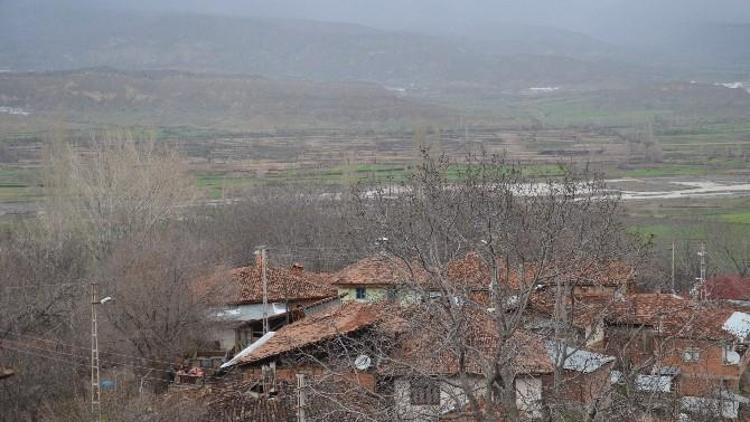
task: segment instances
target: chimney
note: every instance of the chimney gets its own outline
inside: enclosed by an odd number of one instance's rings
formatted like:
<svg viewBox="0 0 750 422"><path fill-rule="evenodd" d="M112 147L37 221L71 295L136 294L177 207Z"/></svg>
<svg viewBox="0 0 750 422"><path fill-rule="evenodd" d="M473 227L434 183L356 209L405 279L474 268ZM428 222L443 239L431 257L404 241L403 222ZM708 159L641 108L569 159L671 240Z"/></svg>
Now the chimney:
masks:
<svg viewBox="0 0 750 422"><path fill-rule="evenodd" d="M261 250L259 249L254 252L255 258L255 263L256 267L261 268L263 264L263 255Z"/></svg>

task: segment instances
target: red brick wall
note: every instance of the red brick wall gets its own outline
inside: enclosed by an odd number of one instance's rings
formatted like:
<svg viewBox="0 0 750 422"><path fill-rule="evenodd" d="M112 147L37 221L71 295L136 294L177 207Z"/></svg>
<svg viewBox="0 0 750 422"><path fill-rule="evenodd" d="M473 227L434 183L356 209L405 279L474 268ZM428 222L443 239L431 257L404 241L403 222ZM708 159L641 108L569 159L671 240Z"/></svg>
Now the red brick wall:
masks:
<svg viewBox="0 0 750 422"><path fill-rule="evenodd" d="M747 365L747 359L743 359L740 365L725 365L723 361L723 350L721 341L680 338L664 338L654 332L650 339L647 331L642 331L638 337L634 328L629 331L623 328L607 329L605 344L605 353L626 358L634 365L638 365L649 362L656 356L659 365L679 368L681 374L678 378L677 392L681 395L705 395L716 391L723 382L724 388L735 390L739 390L739 381L743 372ZM685 362L683 355L685 350L694 349L700 351L700 357L697 362Z"/></svg>
<svg viewBox="0 0 750 422"><path fill-rule="evenodd" d="M600 396L601 392L606 391L609 386L609 375L612 368L613 364L609 364L589 374L565 370L562 372L561 389L559 397L554 397L554 374L543 375L542 379L544 390L544 399L552 401L571 401L583 404L588 404L592 402Z"/></svg>

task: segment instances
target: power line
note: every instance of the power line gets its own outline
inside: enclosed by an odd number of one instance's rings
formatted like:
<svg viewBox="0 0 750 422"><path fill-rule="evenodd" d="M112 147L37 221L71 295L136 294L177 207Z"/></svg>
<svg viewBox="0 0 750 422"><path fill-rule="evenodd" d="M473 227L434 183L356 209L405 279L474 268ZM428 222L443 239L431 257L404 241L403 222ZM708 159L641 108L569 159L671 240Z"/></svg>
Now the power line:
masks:
<svg viewBox="0 0 750 422"><path fill-rule="evenodd" d="M4 343L8 341L16 343L20 343L20 345L16 344L15 347L25 347L34 351L50 353L82 359L89 359L85 356L61 351L52 350L40 347L37 347L14 340L5 339L0 343L0 347L5 347ZM109 364L126 366L139 369L143 369L170 374L171 371L162 370L150 367L138 365L117 361L105 359L101 359L101 361Z"/></svg>
<svg viewBox="0 0 750 422"><path fill-rule="evenodd" d="M52 287L61 287L78 286L82 287L85 286L85 283L43 283L39 284L35 283L27 286L4 286L0 285L0 289L30 289Z"/></svg>
<svg viewBox="0 0 750 422"><path fill-rule="evenodd" d="M65 343L58 340L49 339L41 337L30 336L30 335L7 332L7 334L19 337L24 337L30 339L57 345L65 346L78 349L85 350L89 350L88 348L68 343ZM117 355L125 357L132 358L154 363L172 364L175 362L162 361L151 359L144 358L136 355L124 354L125 353L109 352L103 351L100 353L111 355ZM9 340L12 341L18 341L16 340Z"/></svg>
<svg viewBox="0 0 750 422"><path fill-rule="evenodd" d="M64 363L77 366L87 367L91 364L87 362L79 362L67 359L58 358L57 356L52 356L41 353L38 353L24 349L6 345L1 345L2 349L6 349L13 352L25 354L32 356L38 357L57 362ZM154 377L146 376L141 376L140 378L164 382L164 379ZM87 357L75 355L77 357L83 359L88 359Z"/></svg>

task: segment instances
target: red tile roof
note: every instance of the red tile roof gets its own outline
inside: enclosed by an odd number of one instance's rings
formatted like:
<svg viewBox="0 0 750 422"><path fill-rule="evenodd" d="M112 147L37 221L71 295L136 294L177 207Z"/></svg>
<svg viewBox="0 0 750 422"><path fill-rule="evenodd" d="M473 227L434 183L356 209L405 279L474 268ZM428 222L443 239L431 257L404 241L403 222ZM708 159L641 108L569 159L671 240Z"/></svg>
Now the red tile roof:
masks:
<svg viewBox="0 0 750 422"><path fill-rule="evenodd" d="M396 286L401 284L412 283L414 279L423 280L426 278L425 272L416 265L409 266L401 259L391 255L384 254L380 254L362 259L350 265L332 275L332 284L342 286Z"/></svg>
<svg viewBox="0 0 750 422"><path fill-rule="evenodd" d="M485 313L467 310L468 324L465 328L466 352L464 370L469 373L482 374L484 364L494 361L500 347L507 349L507 357L512 360L517 373L538 374L552 372L554 366L546 351L542 337L523 330L517 330L502 345L496 327L496 320ZM387 368L397 373L405 371L418 371L424 374L439 375L453 375L459 372L459 358L455 349L451 344L446 344L446 333L427 328L403 333L400 337L398 347L393 356L393 364ZM429 328L440 328L440 323L435 327L428 323Z"/></svg>
<svg viewBox="0 0 750 422"><path fill-rule="evenodd" d="M737 274L723 274L706 280L705 285L706 299L733 300L741 300L745 301L750 300L750 278L741 276Z"/></svg>
<svg viewBox="0 0 750 422"><path fill-rule="evenodd" d="M266 270L267 282L267 293L269 302L296 301L309 301L335 297L337 293L336 289L329 284L329 279L327 275L305 271L300 267L282 268L269 265ZM201 282L202 290L209 289L218 298L217 303L235 305L259 303L263 302L262 271L259 266L251 266L238 268L227 271L221 271L209 279Z"/></svg>
<svg viewBox="0 0 750 422"><path fill-rule="evenodd" d="M725 322L734 312L734 308L696 301L671 294L651 293L630 294L621 298L588 298L576 300L573 307L567 300L568 312L572 312L573 323L583 328L602 320L609 324L617 324L653 327L658 332L666 336L675 336L685 338L699 338L719 340L734 338L723 327ZM545 292L531 296L531 308L551 316L554 308L553 292Z"/></svg>
<svg viewBox="0 0 750 422"><path fill-rule="evenodd" d="M266 342L251 353L239 359L238 364L246 364L251 363L290 352L297 351L307 346L314 345L341 335L345 335L353 333L376 324L382 316L375 304L349 303L326 313L309 317L283 327L278 331Z"/></svg>
<svg viewBox="0 0 750 422"><path fill-rule="evenodd" d="M632 282L636 274L632 267L620 261L600 262L590 260L571 263L547 264L545 269L540 273L537 265L527 264L523 270L523 277L520 268L512 268L507 272L503 263L498 264L499 272L498 277L500 282L506 282L511 288L518 289L529 287L529 283L546 284L553 284L557 280L561 280L571 285L585 286L619 287ZM489 265L476 253L469 252L464 258L451 261L448 266L447 273L449 280L474 288L489 288L491 277Z"/></svg>
<svg viewBox="0 0 750 422"><path fill-rule="evenodd" d="M608 321L612 323L641 324L655 327L665 334L679 337L721 339L733 339L733 336L723 329L724 322L734 313L734 309L723 307L716 307L670 294L663 294L653 293L629 295L624 300L614 302L608 309Z"/></svg>
<svg viewBox="0 0 750 422"><path fill-rule="evenodd" d="M512 269L506 272L502 263L499 276L501 282L508 277L507 284L516 289L528 287L529 283L551 284L555 280L561 279L570 284L581 286L593 286L620 287L633 281L635 272L631 266L619 261L605 262L588 261L575 263L575 268L569 268L570 264L548 265L542 274L537 276L536 265L527 265L523 274L523 282L520 270ZM333 275L333 284L341 286L393 286L417 283L429 289L430 277L427 271L416 262L409 266L402 259L389 255L381 254L363 259L346 267ZM490 267L477 253L471 252L464 257L450 261L446 267L445 278L457 287L473 289L488 289L491 281Z"/></svg>

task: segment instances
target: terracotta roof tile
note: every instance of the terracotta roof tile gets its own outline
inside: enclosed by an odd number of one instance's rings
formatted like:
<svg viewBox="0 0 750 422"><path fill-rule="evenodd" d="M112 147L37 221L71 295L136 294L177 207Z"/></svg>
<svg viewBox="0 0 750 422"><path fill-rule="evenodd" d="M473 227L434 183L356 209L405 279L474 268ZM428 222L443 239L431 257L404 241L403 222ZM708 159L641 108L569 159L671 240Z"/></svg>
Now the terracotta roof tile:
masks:
<svg viewBox="0 0 750 422"><path fill-rule="evenodd" d="M533 282L540 284L551 284L559 279L578 286L592 286L619 287L634 282L635 272L631 266L619 261L600 262L594 261L579 261L574 263L547 264L545 269L540 273L537 265L530 263L525 266L522 274L519 268L511 268L509 272L504 270L505 264L499 262L499 281L505 283L516 290L528 287ZM488 288L491 281L490 269L486 262L476 253L469 252L464 258L454 260L449 263L447 273L449 279L474 288Z"/></svg>
<svg viewBox="0 0 750 422"><path fill-rule="evenodd" d="M725 321L735 312L732 307L715 305L681 297L673 294L649 293L639 293L617 298L600 299L588 298L576 300L572 309L568 300L568 311L573 313L573 323L581 327L585 327L602 320L609 324L640 325L650 326L667 336L676 336L685 338L732 339L732 335L723 328ZM533 295L530 301L533 309L547 315L551 315L554 308L554 299L551 291Z"/></svg>
<svg viewBox="0 0 750 422"><path fill-rule="evenodd" d="M238 364L247 364L296 350L331 339L337 336L350 334L375 324L381 316L377 309L377 305L357 303L349 303L325 313L306 318L292 324L283 327L278 331L266 342L251 353L239 359Z"/></svg>
<svg viewBox="0 0 750 422"><path fill-rule="evenodd" d="M499 347L507 348L518 373L549 373L553 371L553 364L546 351L542 337L523 330L517 330L502 346L495 328L496 321L487 314L480 312L467 312L470 314L468 330L466 337L468 354L465 358L465 370L470 373L483 374L483 364L494 359ZM455 350L449 346L441 347L445 340L441 335L427 328L416 333L408 332L401 336L398 347L393 357L393 363L388 369L397 372L417 370L422 373L448 375L456 374L459 370L459 361Z"/></svg>
<svg viewBox="0 0 750 422"><path fill-rule="evenodd" d="M519 289L527 287L532 282L547 284L561 278L569 283L584 286L595 286L618 287L632 282L634 278L634 269L621 261L603 262L590 261L588 262L576 262L576 268L568 268L564 265L548 265L543 274L538 274L535 265L531 264L526 266L522 276L519 269L503 270L504 264L500 264L500 282L505 282L512 288ZM430 288L430 274L417 263L408 266L402 259L386 254L379 254L359 261L346 267L333 275L333 284L343 286L373 285L378 286L392 286L417 283L422 286ZM490 268L478 253L470 252L463 258L455 259L447 264L444 278L460 288L477 289L488 289L491 281Z"/></svg>
<svg viewBox="0 0 750 422"><path fill-rule="evenodd" d="M710 299L729 300L750 300L750 278L744 277L737 274L725 274L706 280L705 285L706 298Z"/></svg>
<svg viewBox="0 0 750 422"><path fill-rule="evenodd" d="M395 286L400 284L411 283L415 278L423 281L426 276L424 270L419 271L419 266L415 265L410 268L402 259L386 254L380 254L362 259L350 265L339 271L332 276L332 281L333 285L348 286L362 285L383 286Z"/></svg>
<svg viewBox="0 0 750 422"><path fill-rule="evenodd" d="M269 302L318 300L337 296L337 290L330 285L328 275L305 271L297 266L286 268L267 266L267 290ZM217 304L229 304L234 305L260 303L263 301L262 281L262 269L258 266L250 266L219 272L210 278L199 283L202 290L211 290L217 298Z"/></svg>

